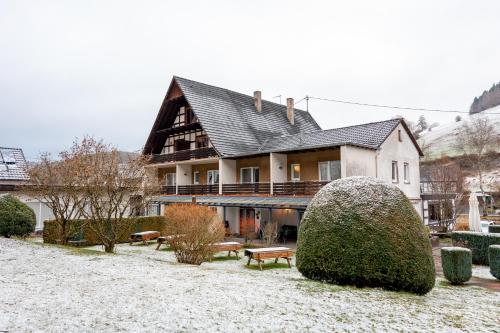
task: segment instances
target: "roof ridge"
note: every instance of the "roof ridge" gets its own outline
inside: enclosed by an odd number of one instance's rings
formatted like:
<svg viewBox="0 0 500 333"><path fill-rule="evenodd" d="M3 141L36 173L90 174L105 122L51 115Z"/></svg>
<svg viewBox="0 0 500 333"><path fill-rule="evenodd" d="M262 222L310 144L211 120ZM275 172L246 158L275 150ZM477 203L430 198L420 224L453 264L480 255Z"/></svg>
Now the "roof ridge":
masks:
<svg viewBox="0 0 500 333"><path fill-rule="evenodd" d="M253 98L253 96L233 90L210 84L182 77L174 75L173 77L174 79L178 79L190 81L199 84L223 90L242 95L248 97ZM284 107L286 108L286 105L274 102L266 99L262 99L263 102L265 102ZM305 110L296 108L294 106L294 110L306 113L310 114L309 113L309 112Z"/></svg>
<svg viewBox="0 0 500 333"><path fill-rule="evenodd" d="M0 146L0 149L5 149L18 150L22 151L22 148L8 147L6 147Z"/></svg>
<svg viewBox="0 0 500 333"><path fill-rule="evenodd" d="M365 123L360 124L356 125L352 125L340 127L328 129L323 130L325 131L328 131L342 129L350 128L354 127L358 127L362 126L375 124L387 122L396 121L400 122L401 120L401 118L394 118L390 119L381 121L377 121Z"/></svg>
<svg viewBox="0 0 500 333"><path fill-rule="evenodd" d="M361 127L362 126L375 124L393 121L394 120L402 120L398 118L394 118L396 119L392 119L381 121L372 122L355 125L352 125L348 126L329 129L323 129L306 132L301 132L293 134L290 134L269 138L261 145L263 145L268 141L271 139L275 139L282 138L291 137L306 134L310 134L320 132L325 132L337 130L342 129L357 127Z"/></svg>

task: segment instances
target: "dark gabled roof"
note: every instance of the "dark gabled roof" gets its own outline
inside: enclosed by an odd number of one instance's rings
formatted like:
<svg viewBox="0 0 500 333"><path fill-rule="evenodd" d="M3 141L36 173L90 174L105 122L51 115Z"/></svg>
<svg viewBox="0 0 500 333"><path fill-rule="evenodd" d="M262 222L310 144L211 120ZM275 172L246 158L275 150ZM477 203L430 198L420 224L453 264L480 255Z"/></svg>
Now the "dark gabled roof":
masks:
<svg viewBox="0 0 500 333"><path fill-rule="evenodd" d="M26 169L26 161L22 149L16 148L12 148L0 147L0 181L4 180L13 181L24 181L29 179Z"/></svg>
<svg viewBox="0 0 500 333"><path fill-rule="evenodd" d="M392 119L390 120L370 123L346 127L327 130L323 130L307 133L302 133L293 135L277 137L269 139L258 149L262 153L303 150L325 147L332 147L344 145L352 145L372 149L379 149L382 144L399 123L402 123L412 140L420 154L422 155L421 150L411 134L408 128L402 119Z"/></svg>
<svg viewBox="0 0 500 333"><path fill-rule="evenodd" d="M273 137L321 130L319 126L309 113L295 108L295 124L291 125L287 119L286 106L263 100L262 104L262 112L256 112L253 96L251 96L206 84L174 76L174 81L178 84L187 101L200 122L218 153L223 157L255 153L264 142Z"/></svg>

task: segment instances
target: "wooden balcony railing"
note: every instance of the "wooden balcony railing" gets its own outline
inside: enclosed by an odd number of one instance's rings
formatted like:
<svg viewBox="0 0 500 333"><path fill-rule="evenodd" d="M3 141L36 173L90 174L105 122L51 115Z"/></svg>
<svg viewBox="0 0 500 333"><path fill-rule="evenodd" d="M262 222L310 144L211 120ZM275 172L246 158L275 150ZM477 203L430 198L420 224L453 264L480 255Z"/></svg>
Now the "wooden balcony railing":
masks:
<svg viewBox="0 0 500 333"><path fill-rule="evenodd" d="M321 188L330 181L298 181L296 182L273 183L273 195L313 195L318 192Z"/></svg>
<svg viewBox="0 0 500 333"><path fill-rule="evenodd" d="M265 194L270 195L270 183L242 183L238 184L222 184L222 194Z"/></svg>
<svg viewBox="0 0 500 333"><path fill-rule="evenodd" d="M313 195L329 182L327 181L303 181L301 182L295 182L273 183L273 195L278 196L290 196L299 195L306 196ZM261 183L246 183L224 184L222 186L222 195L270 195L271 191L271 184L267 182ZM178 185L176 193L176 186L161 186L161 194L194 195L215 195L219 194L219 184L199 184L197 185Z"/></svg>
<svg viewBox="0 0 500 333"><path fill-rule="evenodd" d="M457 190L457 181L421 181L420 184L421 194L428 193L439 194L450 193L455 193Z"/></svg>
<svg viewBox="0 0 500 333"><path fill-rule="evenodd" d="M199 149L187 150L183 150L179 151L169 154L161 154L153 155L151 163L160 163L180 161L186 160L206 158L210 157L214 157L218 156L214 148L197 148Z"/></svg>
<svg viewBox="0 0 500 333"><path fill-rule="evenodd" d="M219 184L199 184L195 185L179 185L178 188L178 194L181 195L194 195L199 194L197 195L212 194L218 194L219 192Z"/></svg>
<svg viewBox="0 0 500 333"><path fill-rule="evenodd" d="M176 186L161 186L160 193L163 194L176 194Z"/></svg>

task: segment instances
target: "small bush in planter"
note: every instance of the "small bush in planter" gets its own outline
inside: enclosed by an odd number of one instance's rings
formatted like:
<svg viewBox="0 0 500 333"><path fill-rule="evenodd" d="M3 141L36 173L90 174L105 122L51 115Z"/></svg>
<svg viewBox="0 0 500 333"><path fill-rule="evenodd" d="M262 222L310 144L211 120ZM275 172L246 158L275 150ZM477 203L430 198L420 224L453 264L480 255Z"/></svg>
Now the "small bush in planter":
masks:
<svg viewBox="0 0 500 333"><path fill-rule="evenodd" d="M500 279L500 245L491 245L489 248L489 255L490 271L493 276L498 279Z"/></svg>
<svg viewBox="0 0 500 333"><path fill-rule="evenodd" d="M213 244L222 241L225 233L224 225L218 218L217 213L212 210L208 207L192 204L176 204L168 206L165 210L165 214L167 222L165 230L167 235L177 235L169 241L169 245L174 252L178 262L199 265L205 260L214 254L214 249Z"/></svg>
<svg viewBox="0 0 500 333"><path fill-rule="evenodd" d="M28 236L35 230L36 220L35 214L32 209L18 199L10 195L0 197L0 235L7 237L15 236L24 237Z"/></svg>
<svg viewBox="0 0 500 333"><path fill-rule="evenodd" d="M445 278L450 281L451 284L462 284L466 282L471 278L472 274L472 251L468 249L459 247L446 247L441 250L441 259L443 271Z"/></svg>

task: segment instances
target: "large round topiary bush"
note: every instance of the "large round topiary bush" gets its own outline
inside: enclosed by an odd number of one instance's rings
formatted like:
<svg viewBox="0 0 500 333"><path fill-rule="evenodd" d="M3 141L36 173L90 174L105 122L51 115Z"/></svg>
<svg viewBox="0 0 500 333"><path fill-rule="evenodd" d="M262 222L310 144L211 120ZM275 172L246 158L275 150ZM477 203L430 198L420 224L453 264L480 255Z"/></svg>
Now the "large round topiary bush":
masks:
<svg viewBox="0 0 500 333"><path fill-rule="evenodd" d="M489 258L490 271L491 273L495 278L500 279L500 245L491 245L488 250Z"/></svg>
<svg viewBox="0 0 500 333"><path fill-rule="evenodd" d="M34 232L36 223L36 218L33 210L16 198L10 195L0 197L0 235L6 237L16 236L25 237Z"/></svg>
<svg viewBox="0 0 500 333"><path fill-rule="evenodd" d="M408 198L397 187L370 177L351 177L334 181L326 185L317 193L308 206L300 226L296 257L297 268L307 278L339 284L346 284L360 286L380 287L390 290L402 290L424 295L433 288L435 281L435 269L429 235Z"/></svg>
<svg viewBox="0 0 500 333"><path fill-rule="evenodd" d="M466 248L458 247L447 247L441 249L441 261L444 275L447 280L452 284L458 285L467 282L471 278L472 274L472 251Z"/></svg>

